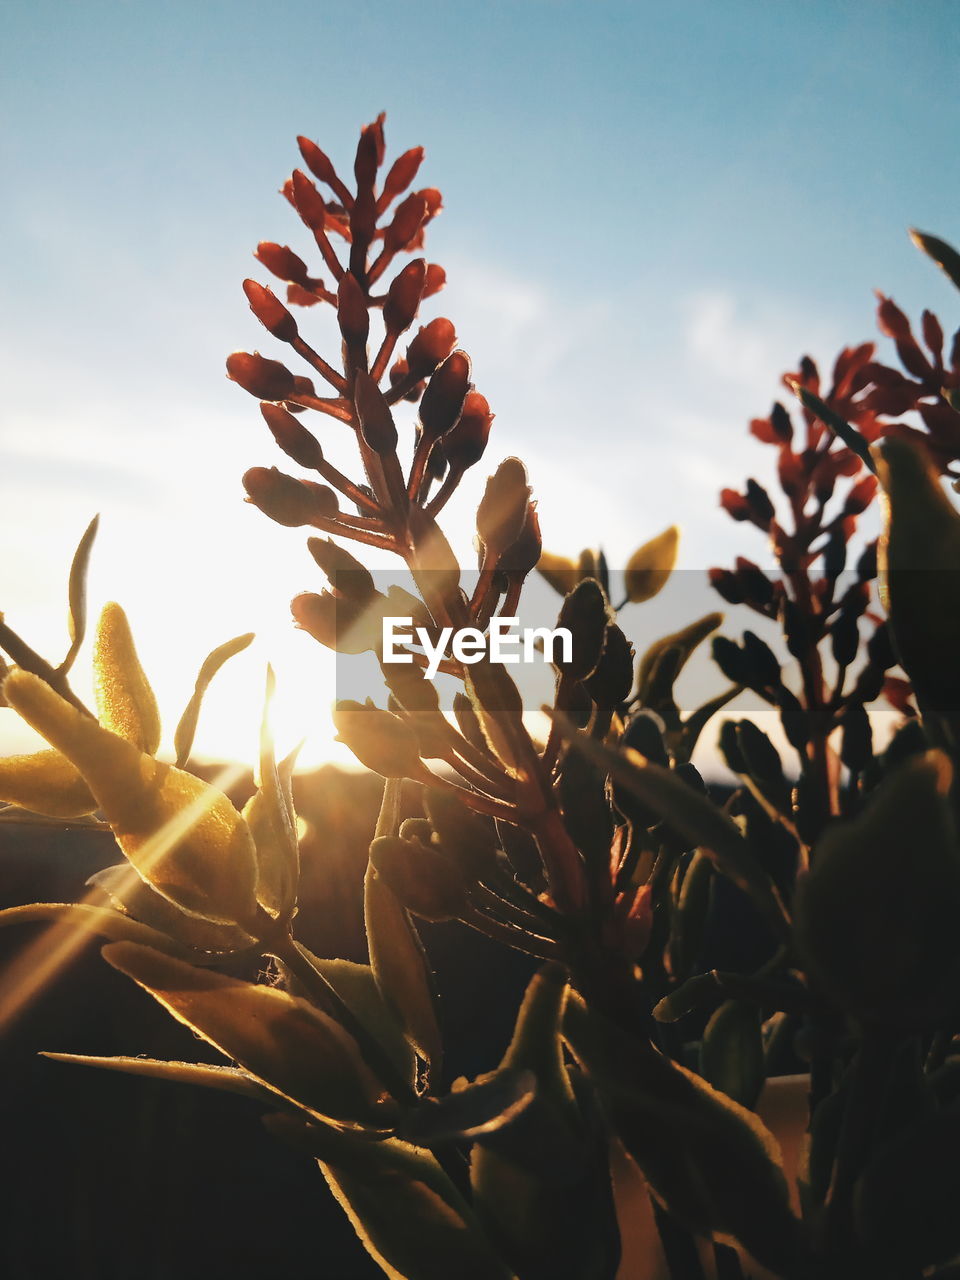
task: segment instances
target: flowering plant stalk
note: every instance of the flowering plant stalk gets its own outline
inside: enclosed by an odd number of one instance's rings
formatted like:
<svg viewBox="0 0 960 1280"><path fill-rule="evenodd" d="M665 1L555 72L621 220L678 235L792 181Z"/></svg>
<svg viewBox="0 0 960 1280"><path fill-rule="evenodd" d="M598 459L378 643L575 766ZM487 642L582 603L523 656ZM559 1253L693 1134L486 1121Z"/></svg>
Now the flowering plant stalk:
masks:
<svg viewBox="0 0 960 1280"><path fill-rule="evenodd" d="M960 1003L960 856L956 834L957 703L953 698L960 518L936 480L957 461L956 338L948 368L939 323L924 315L925 356L894 303L881 299L880 319L915 382L875 361L870 343L842 352L825 396L811 360L787 381L802 401L800 435L782 404L750 429L777 452L782 504L753 481L721 496L726 512L768 535L779 570L772 576L747 559L710 575L721 596L780 624L800 681L757 634L724 638L715 612L635 653L619 619L660 591L677 557L675 528L648 540L629 561L617 610L604 556L585 552L578 564L544 552L525 466L510 456L489 477L476 513L478 572L469 580L439 525L445 505L487 449L494 419L447 317L413 326L446 277L421 254L441 193L413 187L424 153L414 147L386 167L383 116L362 130L349 183L313 141L298 139L303 160L282 191L316 243L322 277L287 246L262 241L255 257L287 290L243 282L251 311L310 373L258 353L234 352L227 375L257 399L270 434L298 472L256 466L243 477L248 500L280 525L312 530L306 546L330 585L292 601L295 623L344 658L370 650L381 659L389 705L341 700L333 713L340 738L385 783L363 890L368 964L318 957L299 940L300 856L289 759L277 762L265 709L256 791L242 811L189 767L204 688L250 637L232 640L209 656L176 735L176 762L158 761L159 716L121 608L105 608L95 638L96 715L78 700L67 680L86 633L84 580L94 529L82 540L70 579L70 650L55 667L0 621L0 644L14 665L2 685L5 703L45 736L50 750L0 762L0 796L16 810L111 829L124 861L98 874L87 899L0 911L0 924L56 920L107 938L103 956L228 1059L223 1066L124 1058L79 1058L94 1066L235 1091L262 1103L271 1132L314 1157L368 1252L391 1277L542 1280L723 1276L914 1276L960 1249L952 1202L956 1019ZM415 920L456 922L539 961L499 1067L446 1088L433 978ZM558 657L546 737L532 735L518 685L485 648L469 663L445 647L439 668L462 686L447 717L417 646L400 665L383 660L383 619L408 615L431 641L516 616L525 581L536 568L563 596L558 616L571 648ZM778 710L795 769L750 719L723 723L720 746L740 785L724 802L705 785L690 756L711 719L746 688ZM792 1197L776 1139L759 1116L766 1079L811 1064L809 1149ZM888 509L879 558L887 618L870 596L879 557L868 545L844 589L849 540L880 487ZM686 715L676 687L689 658L709 637L726 686ZM755 962L737 971L708 965L711 933L732 917L752 940ZM348 541L395 553L411 584L384 592ZM884 753L874 752L868 705L884 694L908 719ZM340 355L321 355L300 331L315 307L336 313ZM318 423L352 435L358 469L350 476L327 459ZM621 1235L631 1214L642 1221L649 1261L622 1256ZM928 235L919 242L957 280L957 254ZM403 782L419 788L421 816L400 821ZM237 962L269 960L258 981L236 976ZM416 424L404 440L402 406L415 405ZM888 421L915 409L926 427ZM902 1204L925 1206L922 1230Z"/></svg>

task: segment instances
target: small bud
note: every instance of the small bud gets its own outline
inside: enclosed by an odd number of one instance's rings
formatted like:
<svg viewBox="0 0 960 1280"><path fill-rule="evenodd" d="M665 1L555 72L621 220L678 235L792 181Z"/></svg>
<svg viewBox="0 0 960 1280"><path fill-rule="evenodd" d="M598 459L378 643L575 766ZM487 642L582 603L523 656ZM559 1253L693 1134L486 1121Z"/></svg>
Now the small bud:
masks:
<svg viewBox="0 0 960 1280"><path fill-rule="evenodd" d="M522 462L515 458L508 458L500 464L495 474L488 479L484 494L477 512L477 531L488 553L497 558L519 538L527 515L530 493L526 471Z"/></svg>
<svg viewBox="0 0 960 1280"><path fill-rule="evenodd" d="M436 922L454 919L463 914L467 907L467 884L457 863L432 846L395 837L381 837L374 840L370 848L371 865L393 891L403 906L419 917Z"/></svg>
<svg viewBox="0 0 960 1280"><path fill-rule="evenodd" d="M337 730L337 740L347 745L363 765L384 777L420 777L423 772L417 736L413 728L398 717L369 703L365 705L354 701L339 701L332 716Z"/></svg>
<svg viewBox="0 0 960 1280"><path fill-rule="evenodd" d="M522 582L526 577L538 564L542 553L542 542L536 506L536 502L531 500L528 504L526 518L519 536L500 556L497 563L497 570L511 578Z"/></svg>
<svg viewBox="0 0 960 1280"><path fill-rule="evenodd" d="M387 173L379 203L383 209L394 199L409 187L414 179L424 158L424 148L416 147L406 151L397 158Z"/></svg>
<svg viewBox="0 0 960 1280"><path fill-rule="evenodd" d="M750 509L750 520L762 529L767 530L775 515L775 509L765 489L751 478L747 480L746 493L746 499Z"/></svg>
<svg viewBox="0 0 960 1280"><path fill-rule="evenodd" d="M251 279L247 279L242 284L252 312L260 322L272 335L285 342L292 342L299 336L296 322L290 313L269 288L264 287Z"/></svg>
<svg viewBox="0 0 960 1280"><path fill-rule="evenodd" d="M270 518L287 527L297 527L311 524L317 519L329 519L337 514L339 507L336 495L331 488L289 476L275 468L254 467L244 474L243 483L249 501Z"/></svg>
<svg viewBox="0 0 960 1280"><path fill-rule="evenodd" d="M292 199L297 212L304 223L312 231L323 231L327 221L327 213L325 203L313 182L301 170L295 170L292 176Z"/></svg>
<svg viewBox="0 0 960 1280"><path fill-rule="evenodd" d="M291 600L291 612L297 627L306 632L320 643L340 653L353 654L376 651L382 640L382 600L376 608L373 601L368 604L327 592L319 593L302 593Z"/></svg>
<svg viewBox="0 0 960 1280"><path fill-rule="evenodd" d="M569 629L572 637L572 657L570 662L558 661L557 665L564 675L575 680L583 679L595 670L601 657L606 629L610 619L606 598L599 584L593 578L584 578L565 599L559 615L558 625Z"/></svg>
<svg viewBox="0 0 960 1280"><path fill-rule="evenodd" d="M307 266L300 257L287 246L280 246L274 242L259 242L255 256L271 273L281 280L298 285L306 290L310 287L310 279Z"/></svg>
<svg viewBox="0 0 960 1280"><path fill-rule="evenodd" d="M333 189L340 185L334 166L327 156L314 142L303 136L298 136L297 141L303 159L313 174L322 182Z"/></svg>
<svg viewBox="0 0 960 1280"><path fill-rule="evenodd" d="M746 594L739 575L729 570L718 567L708 569L708 576L710 584L724 600L731 604L741 604L745 602Z"/></svg>
<svg viewBox="0 0 960 1280"><path fill-rule="evenodd" d="M427 268L424 259L420 258L408 264L395 278L391 283L383 309L384 325L388 334L399 334L409 328L415 318L424 294Z"/></svg>
<svg viewBox="0 0 960 1280"><path fill-rule="evenodd" d="M397 207L393 219L384 232L384 248L387 253L393 254L409 246L415 238L428 216L428 205L421 195L415 193L410 195Z"/></svg>
<svg viewBox="0 0 960 1280"><path fill-rule="evenodd" d="M336 594L359 604L367 604L378 595L371 572L365 566L345 549L328 538L310 537L307 541L307 546L313 558L326 576Z"/></svg>
<svg viewBox="0 0 960 1280"><path fill-rule="evenodd" d="M262 402L260 407L262 415L276 442L283 452L299 465L309 469L316 469L324 461L321 446L309 430L281 405L269 402Z"/></svg>
<svg viewBox="0 0 960 1280"><path fill-rule="evenodd" d="M366 296L361 286L351 273L346 273L341 280L338 291L338 323L345 342L352 347L364 347L369 333L369 316Z"/></svg>
<svg viewBox="0 0 960 1280"><path fill-rule="evenodd" d="M746 677L748 685L755 690L780 687L781 682L781 668L774 654L767 644L751 631L745 631L743 638L743 651Z"/></svg>
<svg viewBox="0 0 960 1280"><path fill-rule="evenodd" d="M594 702L606 708L615 708L626 702L632 688L634 673L634 649L619 626L611 622L606 628L603 651L594 672L583 681Z"/></svg>
<svg viewBox="0 0 960 1280"><path fill-rule="evenodd" d="M430 440L437 440L453 427L460 416L470 385L471 367L469 357L462 351L457 350L451 353L436 370L430 379L421 399L419 416L424 436Z"/></svg>
<svg viewBox="0 0 960 1280"><path fill-rule="evenodd" d="M437 264L427 264L425 285L423 295L424 298L432 296L439 292L444 286L446 282L446 273L443 267Z"/></svg>
<svg viewBox="0 0 960 1280"><path fill-rule="evenodd" d="M480 460L486 448L494 416L490 411L488 401L478 392L472 390L467 393L459 419L455 425L444 437L444 451L451 468L462 472Z"/></svg>
<svg viewBox="0 0 960 1280"><path fill-rule="evenodd" d="M388 404L374 379L362 369L357 371L354 386L355 407L363 439L370 449L381 456L396 453L398 433Z"/></svg>
<svg viewBox="0 0 960 1280"><path fill-rule="evenodd" d="M372 191L381 157L382 136L377 123L363 126L358 144L354 165L354 173L359 193L363 187Z"/></svg>
<svg viewBox="0 0 960 1280"><path fill-rule="evenodd" d="M418 379L428 377L450 353L456 342L456 334L452 321L440 316L421 329L407 348L406 357L410 373Z"/></svg>
<svg viewBox="0 0 960 1280"><path fill-rule="evenodd" d="M294 376L282 363L265 358L256 353L237 351L228 357L226 363L228 377L260 400L278 402L297 394Z"/></svg>
<svg viewBox="0 0 960 1280"><path fill-rule="evenodd" d="M867 473L850 489L844 504L844 515L859 515L869 507L875 497L879 483L878 478L874 475Z"/></svg>

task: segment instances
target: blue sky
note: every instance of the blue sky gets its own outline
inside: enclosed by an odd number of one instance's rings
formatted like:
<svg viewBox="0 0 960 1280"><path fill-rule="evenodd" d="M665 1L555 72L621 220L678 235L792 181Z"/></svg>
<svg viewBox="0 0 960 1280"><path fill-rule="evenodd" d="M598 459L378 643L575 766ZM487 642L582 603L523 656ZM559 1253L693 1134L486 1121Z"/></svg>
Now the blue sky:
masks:
<svg viewBox="0 0 960 1280"><path fill-rule="evenodd" d="M234 632L257 628L262 647L236 663L204 728L208 750L225 751L254 730L263 659L278 663L291 734L307 701L316 722L329 700L329 668L287 624L286 599L317 582L299 533L273 527L239 500L242 470L278 461L252 401L223 378L223 356L236 347L269 349L239 290L259 238L309 248L277 188L298 160L294 136L306 132L348 170L359 125L386 109L388 148L427 147L423 179L443 189L446 209L431 233L430 257L446 266L450 285L428 314L450 314L474 363L474 378L498 414L489 462L515 451L527 460L539 497L546 544L563 553L602 541L614 563L674 520L685 529L681 564L692 573L741 553L764 559L763 544L718 511L717 490L766 471L767 455L744 431L778 393L778 378L806 350L828 365L839 346L874 336L872 288L882 288L913 314L926 304L956 325L951 290L906 239L908 224L960 240L956 5L947 2L757 3L408 3L36 3L7 11L0 148L6 196L0 214L3 245L0 609L52 658L62 645L63 583L72 546L95 509L104 516L90 594L126 604L173 722L205 651ZM469 514L484 478L480 467L450 521L461 548L469 548Z"/></svg>

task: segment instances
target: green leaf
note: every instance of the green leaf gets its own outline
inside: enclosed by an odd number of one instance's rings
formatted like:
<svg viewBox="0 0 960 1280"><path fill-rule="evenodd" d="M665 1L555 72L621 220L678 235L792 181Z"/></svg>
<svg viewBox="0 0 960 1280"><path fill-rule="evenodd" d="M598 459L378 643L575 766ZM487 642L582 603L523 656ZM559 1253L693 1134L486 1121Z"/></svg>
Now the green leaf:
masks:
<svg viewBox="0 0 960 1280"><path fill-rule="evenodd" d="M300 944L300 948L307 956L311 964L319 971L342 1000L395 1064L403 1078L415 1085L417 1077L416 1056L404 1033L397 1015L382 993L370 966L341 959L318 958Z"/></svg>
<svg viewBox="0 0 960 1280"><path fill-rule="evenodd" d="M48 749L26 754L0 758L0 801L19 806L32 812L56 818L74 818L95 813L97 803L78 770L59 751Z"/></svg>
<svg viewBox="0 0 960 1280"><path fill-rule="evenodd" d="M64 659L57 670L57 675L66 675L71 668L85 637L87 616L86 601L86 584L91 551L98 529L100 515L96 515L91 521L81 538L72 561L68 586L68 632L70 639L70 646Z"/></svg>
<svg viewBox="0 0 960 1280"><path fill-rule="evenodd" d="M762 1264L778 1274L793 1274L804 1251L799 1224L791 1213L777 1143L756 1116L653 1048L649 1041L630 1035L571 996L566 1009L564 1032L573 1051L599 1088L610 1123L656 1193L680 1222L697 1235L733 1236Z"/></svg>
<svg viewBox="0 0 960 1280"><path fill-rule="evenodd" d="M98 889L108 896L112 903L130 917L177 941L185 948L213 953L227 953L245 950L253 945L252 937L236 926L215 923L186 913L151 887L126 861L103 869L87 879L87 885Z"/></svg>
<svg viewBox="0 0 960 1280"><path fill-rule="evenodd" d="M111 1056L104 1057L53 1052L42 1052L40 1056L56 1061L94 1067L120 1073L181 1083L233 1093L275 1106L277 1102L277 1094L265 1088L239 1068L216 1065L160 1060L139 1057Z"/></svg>
<svg viewBox="0 0 960 1280"><path fill-rule="evenodd" d="M636 550L628 560L624 573L627 602L642 603L656 596L666 583L675 565L679 546L680 530L676 525L672 525Z"/></svg>
<svg viewBox="0 0 960 1280"><path fill-rule="evenodd" d="M745 1001L729 1000L720 1005L708 1022L700 1047L700 1074L715 1088L743 1106L751 1109L755 1106L765 1079L763 1043L760 1012L756 1005Z"/></svg>
<svg viewBox="0 0 960 1280"><path fill-rule="evenodd" d="M187 954L181 944L163 933L108 907L83 904L39 903L13 907L0 911L0 927L25 923L49 923L67 926L74 931L107 938L112 942L127 942L144 945L179 957Z"/></svg>
<svg viewBox="0 0 960 1280"><path fill-rule="evenodd" d="M270 1116L264 1121L272 1132L317 1157L324 1176L365 1248L391 1280L516 1280L513 1273L494 1252L472 1211L433 1156L428 1152L394 1137L377 1143L315 1126L305 1127L289 1116Z"/></svg>
<svg viewBox="0 0 960 1280"><path fill-rule="evenodd" d="M642 705L646 705L650 679L661 656L671 649L680 650L674 677L677 677L692 654L705 639L723 623L724 614L716 612L707 615L676 632L666 636L653 643L645 652L638 665L636 700Z"/></svg>
<svg viewBox="0 0 960 1280"><path fill-rule="evenodd" d="M787 379L788 383L803 405L807 409L824 423L852 452L858 456L871 473L876 474L877 469L867 441L855 428L831 409L823 400L794 380Z"/></svg>
<svg viewBox="0 0 960 1280"><path fill-rule="evenodd" d="M442 1042L436 1013L433 980L421 941L409 914L372 866L368 865L364 883L364 916L370 963L378 986L388 1004L397 1014L407 1037L434 1072L439 1073L442 1056ZM377 837L395 834L399 824L400 779L388 779L385 784L381 814L376 833Z"/></svg>
<svg viewBox="0 0 960 1280"><path fill-rule="evenodd" d="M863 810L853 820L832 824L812 851L810 871L800 885L797 907L797 939L804 961L824 991L843 1009L863 1019L913 1029L937 1025L956 1008L957 983L960 978L960 941L955 924L960 913L960 855L950 801L953 770L948 757L936 750L912 757L873 791Z"/></svg>
<svg viewBox="0 0 960 1280"><path fill-rule="evenodd" d="M586 1096L582 1109L565 1065L560 1030L567 994L566 973L559 965L549 965L532 978L517 1018L515 1031L500 1068L528 1072L536 1079L536 1096L508 1128L479 1138L472 1151L471 1180L477 1212L493 1242L525 1280L613 1280L619 1261L619 1238L613 1206L605 1137Z"/></svg>
<svg viewBox="0 0 960 1280"><path fill-rule="evenodd" d="M251 832L257 855L257 899L271 914L281 919L289 919L296 907L300 873L299 846L292 797L292 774L299 746L277 767L269 716L270 703L275 689L275 676L269 666L261 725L257 791L243 809L243 816Z"/></svg>
<svg viewBox="0 0 960 1280"><path fill-rule="evenodd" d="M909 233L914 243L941 268L954 285L960 290L960 254L952 246L935 236L912 228Z"/></svg>
<svg viewBox="0 0 960 1280"><path fill-rule="evenodd" d="M733 821L705 796L697 792L673 771L656 764L630 748L614 749L578 731L562 713L549 711L573 748L581 751L606 771L613 781L626 788L673 826L691 845L704 848L719 870L751 897L764 917L781 937L789 935L789 918L773 881L756 863L746 841Z"/></svg>
<svg viewBox="0 0 960 1280"><path fill-rule="evenodd" d="M268 1087L317 1116L348 1123L387 1127L395 1120L398 1109L366 1065L353 1038L332 1019L306 1002L278 989L250 983L176 960L144 946L124 942L108 944L102 951L108 962L150 992L172 1015L192 1029Z"/></svg>
<svg viewBox="0 0 960 1280"><path fill-rule="evenodd" d="M476 1139L499 1131L516 1120L534 1099L537 1079L530 1071L507 1067L480 1077L472 1082L455 1082L451 1093L439 1098L427 1097L405 1117L398 1127L398 1136L417 1145L430 1147L466 1139Z"/></svg>
<svg viewBox="0 0 960 1280"><path fill-rule="evenodd" d="M174 737L177 767L182 768L189 758L196 731L203 698L212 680L226 661L246 649L254 639L254 633L246 633L228 641L217 647L204 660L197 678L194 691L179 721Z"/></svg>
<svg viewBox="0 0 960 1280"><path fill-rule="evenodd" d="M116 602L108 602L103 609L98 623L93 657L95 694L101 725L148 755L154 754L159 746L161 734L161 724L155 696L139 661L126 614Z"/></svg>

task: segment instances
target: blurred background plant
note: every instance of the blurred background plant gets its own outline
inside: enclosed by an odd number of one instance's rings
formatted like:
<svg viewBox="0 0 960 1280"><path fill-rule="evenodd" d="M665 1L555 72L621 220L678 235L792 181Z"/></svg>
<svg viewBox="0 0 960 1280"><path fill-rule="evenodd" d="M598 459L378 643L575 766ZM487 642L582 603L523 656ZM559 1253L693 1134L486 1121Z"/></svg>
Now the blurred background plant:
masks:
<svg viewBox="0 0 960 1280"><path fill-rule="evenodd" d="M322 819L298 829L291 757L276 761L266 698L257 775L242 808L190 764L204 690L246 635L209 655L175 736L176 762L158 761L159 715L121 608L107 605L95 631L96 716L73 694L68 677L86 634L85 577L95 525L81 541L70 578L70 648L54 666L3 622L0 643L14 667L3 684L5 703L46 738L49 750L0 762L5 830L31 819L114 837L125 861L96 870L85 899L8 908L0 924L55 922L9 984L10 1015L93 933L107 938L103 956L228 1062L57 1054L108 1070L225 1090L265 1109L268 1130L317 1162L368 1253L387 1275L555 1278L737 1275L914 1277L960 1250L953 1205L960 859L955 831L957 514L938 477L954 475L956 339L946 360L941 325L925 312L922 349L904 315L884 297L878 315L909 377L876 361L871 343L841 352L827 391L809 357L784 381L800 400L799 424L780 403L750 431L778 453L779 499L753 481L720 497L726 512L768 536L776 572L744 559L709 576L727 603L750 606L784 641L720 636L721 613L699 618L636 654L621 621L658 594L676 562L678 531L672 527L642 544L617 582L599 551L571 561L544 552L524 464L507 457L488 479L476 516L478 570L465 572L437 520L487 446L494 418L446 317L412 328L446 277L420 253L441 193L413 186L424 155L414 147L386 166L382 116L362 130L350 184L310 139L283 193L317 242L321 277L287 246L262 241L256 258L286 289L244 282L253 315L311 371L307 376L255 351L229 356L228 376L257 398L271 436L298 472L256 466L243 477L249 501L280 525L313 530L306 546L330 586L292 601L296 624L342 657L379 649L382 617L409 614L432 635L514 615L535 568L563 596L558 621L573 633L572 656L556 663L548 731L536 737L520 690L502 665L445 658L443 670L462 685L447 716L415 650L408 666L383 665L387 706L341 700L334 714L340 738L384 782L362 887L366 956L341 954L336 928L318 929L302 891L306 848L324 859ZM444 1070L443 1013L421 931L453 923L526 958L529 983L501 1061L457 1077ZM718 736L737 788L711 789L690 760L701 733L744 690L776 710L789 758L751 718L724 721ZM784 1077L807 1096L808 1140L788 1183L776 1138L763 1119ZM700 707L684 711L677 682L707 639L724 682ZM382 590L346 540L398 555L410 586ZM341 354L329 360L302 337L300 319L327 307L335 314ZM363 475L350 476L328 461L316 422L352 433ZM857 524L881 488L887 500L884 534L849 558ZM883 696L905 720L885 750L875 751L868 707ZM957 256L942 240L917 234L918 244L957 281ZM491 970L470 979L496 1005ZM885 613L870 591L879 572Z"/></svg>

